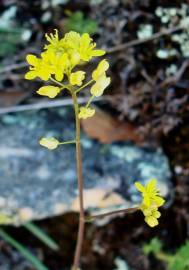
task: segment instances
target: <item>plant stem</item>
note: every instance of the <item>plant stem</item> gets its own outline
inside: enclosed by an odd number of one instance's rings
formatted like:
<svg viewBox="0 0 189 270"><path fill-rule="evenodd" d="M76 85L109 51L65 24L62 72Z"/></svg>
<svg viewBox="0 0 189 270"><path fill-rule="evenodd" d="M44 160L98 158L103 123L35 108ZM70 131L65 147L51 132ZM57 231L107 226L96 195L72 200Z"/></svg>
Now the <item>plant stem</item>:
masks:
<svg viewBox="0 0 189 270"><path fill-rule="evenodd" d="M61 83L54 79L55 78L50 77L50 80L62 87L62 88L65 87L64 84Z"/></svg>
<svg viewBox="0 0 189 270"><path fill-rule="evenodd" d="M125 209L117 210L110 212L100 214L96 215L89 216L85 218L86 223L87 222L90 222L97 218L106 217L106 216L110 216L122 213L128 213L126 214L132 213L140 209L138 208L140 207L132 207L134 208L129 208Z"/></svg>
<svg viewBox="0 0 189 270"><path fill-rule="evenodd" d="M174 260L174 256L172 255L167 254L161 251L156 254L154 254L157 259L164 261L168 263L170 263Z"/></svg>
<svg viewBox="0 0 189 270"><path fill-rule="evenodd" d="M79 226L77 239L77 243L74 257L74 261L72 270L78 270L79 268L79 263L81 255L83 240L84 237L85 221L84 205L83 200L83 184L82 165L81 151L80 132L80 121L78 116L79 112L79 107L78 105L76 93L72 90L70 89L71 94L73 99L75 115L76 131L76 151L77 171L78 182L79 198L79 204L80 208L79 219Z"/></svg>
<svg viewBox="0 0 189 270"><path fill-rule="evenodd" d="M89 85L93 82L95 81L93 79L91 80L85 84L81 87L76 90L75 93L77 93L81 91L81 90Z"/></svg>
<svg viewBox="0 0 189 270"><path fill-rule="evenodd" d="M89 99L86 105L87 109L94 98L93 94Z"/></svg>
<svg viewBox="0 0 189 270"><path fill-rule="evenodd" d="M71 141L60 142L59 145L73 144L77 143L76 142L75 140L71 140Z"/></svg>

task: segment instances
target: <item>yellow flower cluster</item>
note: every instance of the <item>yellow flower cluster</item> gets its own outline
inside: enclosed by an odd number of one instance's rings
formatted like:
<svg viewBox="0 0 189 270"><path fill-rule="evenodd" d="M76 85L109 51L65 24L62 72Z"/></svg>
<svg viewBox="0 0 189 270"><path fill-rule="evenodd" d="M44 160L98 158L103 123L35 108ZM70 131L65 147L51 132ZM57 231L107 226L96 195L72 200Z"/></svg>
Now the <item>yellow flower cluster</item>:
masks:
<svg viewBox="0 0 189 270"><path fill-rule="evenodd" d="M144 186L138 182L135 183L135 188L136 186L137 190L141 192L143 198L140 208L143 213L145 217L145 222L151 227L157 226L158 224L158 219L161 215L158 209L161 206L165 203L165 201L160 195L159 191L156 186L157 185L157 181L156 179L152 179L146 184L148 185Z"/></svg>
<svg viewBox="0 0 189 270"><path fill-rule="evenodd" d="M26 59L30 66L30 70L26 73L25 78L29 80L35 79L37 77L45 81L51 80L57 86L51 85L44 86L37 90L38 95L46 96L50 98L54 98L64 89L78 93L84 88L90 84L93 84L90 90L91 96L87 104L79 109L79 119L85 119L94 115L95 110L89 107L93 99L93 98L101 96L106 88L110 83L110 78L105 75L109 67L107 60L102 60L97 67L92 73L92 79L88 82L84 82L86 77L86 72L80 69L84 62L89 62L93 57L105 55L105 51L96 49L96 45L88 33L80 34L76 32L72 31L66 34L63 38L59 38L58 32L56 29L54 34L46 34L46 39L48 43L44 46L44 50L41 54L39 58L31 54L27 55Z"/></svg>
<svg viewBox="0 0 189 270"><path fill-rule="evenodd" d="M98 97L102 95L105 89L110 83L110 78L106 76L106 71L107 71L109 67L109 63L104 59L98 64L97 68L93 71L92 75L92 79L91 82L95 82L94 83L90 90L91 96L90 100L89 101L85 107L81 107L80 109L79 118L82 119L86 119L93 116L95 114L95 110L89 107L90 104L94 97Z"/></svg>

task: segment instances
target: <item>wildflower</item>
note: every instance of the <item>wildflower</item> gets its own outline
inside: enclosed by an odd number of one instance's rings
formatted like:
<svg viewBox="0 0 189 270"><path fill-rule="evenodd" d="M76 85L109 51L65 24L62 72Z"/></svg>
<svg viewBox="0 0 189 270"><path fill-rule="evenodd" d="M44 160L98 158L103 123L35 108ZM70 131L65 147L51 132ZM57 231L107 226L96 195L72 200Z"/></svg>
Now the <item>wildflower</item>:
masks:
<svg viewBox="0 0 189 270"><path fill-rule="evenodd" d="M95 81L99 80L97 79L103 75L105 75L105 72L108 70L109 66L109 62L108 64L107 60L103 59L105 60L103 60L98 64L97 68L93 71L92 76L92 77Z"/></svg>
<svg viewBox="0 0 189 270"><path fill-rule="evenodd" d="M81 71L76 71L78 72L71 73L70 78L69 77L71 85L75 85L80 86L82 85L82 82L85 78L85 72Z"/></svg>
<svg viewBox="0 0 189 270"><path fill-rule="evenodd" d="M30 54L26 57L27 61L30 65L29 72L26 73L25 78L31 80L37 77L45 81L49 80L51 77L53 75L57 81L61 82L64 78L66 74L69 80L70 78L70 74L72 70L76 65L80 64L84 61L89 61L92 57L96 56L100 56L104 55L105 51L95 49L97 44L93 42L88 33L80 34L73 31L67 33L64 37L60 39L58 35L58 31L56 29L55 32L56 33L46 34L46 38L48 42L45 46L40 58L38 58L34 55ZM100 76L99 74L104 74L108 64L106 61L103 61L97 69L95 77ZM76 73L81 78L72 76L71 80L76 80L77 82L71 85L76 85L80 86L82 83L84 73Z"/></svg>
<svg viewBox="0 0 189 270"><path fill-rule="evenodd" d="M86 119L93 116L95 114L95 110L91 108L87 107L80 107L79 118L82 119Z"/></svg>
<svg viewBox="0 0 189 270"><path fill-rule="evenodd" d="M143 204L140 208L143 213L145 217L145 222L151 227L153 227L159 224L158 219L159 217L160 219L161 214L158 210L158 208L156 204L154 203L151 204L153 205L147 206Z"/></svg>
<svg viewBox="0 0 189 270"><path fill-rule="evenodd" d="M65 34L65 36L63 40L64 40L64 48L67 50L73 50L78 51L80 44L81 37L79 33L73 31L69 31L71 32Z"/></svg>
<svg viewBox="0 0 189 270"><path fill-rule="evenodd" d="M95 50L94 48L96 47L96 43L93 43L91 42L92 40L89 35L88 33L84 33L81 37L80 42L79 52L82 60L84 61L88 61L92 59L90 58L97 56L101 56L105 54L105 51L103 50Z"/></svg>
<svg viewBox="0 0 189 270"><path fill-rule="evenodd" d="M161 214L158 210L158 208L164 204L165 200L160 196L159 191L156 187L157 181L156 179L151 179L147 185L145 186L142 185L138 182L135 183L135 186L142 194L143 199L141 205L140 204L140 209L143 213L145 217L145 222L151 227L157 226L158 224L158 219L161 215Z"/></svg>
<svg viewBox="0 0 189 270"><path fill-rule="evenodd" d="M145 186L144 186L138 182L135 183L135 187L141 192L143 197L143 201L144 205L149 206L150 206L151 202L155 202L159 208L161 206L164 204L165 200L160 196L159 191L156 187L157 181L156 179L151 179L147 185Z"/></svg>
<svg viewBox="0 0 189 270"><path fill-rule="evenodd" d="M53 75L55 75L55 79L58 81L62 81L64 77L64 74L67 74L69 69L70 64L67 53L64 53L60 55L58 55L54 52L49 50L41 54L43 61L45 65L50 67L52 76Z"/></svg>
<svg viewBox="0 0 189 270"><path fill-rule="evenodd" d="M59 144L59 141L53 137L49 138L41 138L39 142L39 144L49 149L49 150L53 150L57 148Z"/></svg>
<svg viewBox="0 0 189 270"><path fill-rule="evenodd" d="M25 74L25 79L30 80L35 79L33 78L39 77L43 80L46 81L50 78L51 72L52 71L50 66L41 59L37 58L35 55L29 54L26 58L27 62L31 65L30 67L30 71Z"/></svg>
<svg viewBox="0 0 189 270"><path fill-rule="evenodd" d="M94 85L92 86L90 91L93 96L98 97L102 95L105 89L110 83L110 78L108 77L105 76L107 75L102 75L102 76L98 78Z"/></svg>
<svg viewBox="0 0 189 270"><path fill-rule="evenodd" d="M61 90L59 87L48 85L50 86L44 86L40 88L39 89L37 92L38 94L44 96L48 96L50 98L54 98L58 95Z"/></svg>
<svg viewBox="0 0 189 270"><path fill-rule="evenodd" d="M51 32L48 36L48 34L45 35L46 39L50 44L45 45L44 49L49 50L51 50L57 53L57 52L62 53L60 52L64 52L63 43L63 39L60 39L59 41L58 31L59 30L55 29L55 33L54 36Z"/></svg>
<svg viewBox="0 0 189 270"><path fill-rule="evenodd" d="M73 51L70 56L70 62L72 66L73 67L75 67L78 63L79 65L80 59L80 55L77 51Z"/></svg>

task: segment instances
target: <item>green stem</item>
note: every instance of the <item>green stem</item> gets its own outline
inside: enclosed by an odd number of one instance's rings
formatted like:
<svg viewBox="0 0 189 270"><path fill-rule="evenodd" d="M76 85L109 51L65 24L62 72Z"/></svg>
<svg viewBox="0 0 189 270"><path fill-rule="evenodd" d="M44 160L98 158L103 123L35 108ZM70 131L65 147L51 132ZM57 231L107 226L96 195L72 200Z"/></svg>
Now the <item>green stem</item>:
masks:
<svg viewBox="0 0 189 270"><path fill-rule="evenodd" d="M88 108L94 97L95 96L91 96L88 101L86 105L87 109Z"/></svg>
<svg viewBox="0 0 189 270"><path fill-rule="evenodd" d="M59 247L57 243L38 226L37 226L33 223L31 222L29 222L23 225L23 226L34 235L45 244L50 248L55 251L59 249Z"/></svg>
<svg viewBox="0 0 189 270"><path fill-rule="evenodd" d="M94 80L93 79L91 80L85 84L81 87L76 90L75 93L78 93L79 92L84 88L91 84Z"/></svg>
<svg viewBox="0 0 189 270"><path fill-rule="evenodd" d="M79 226L77 239L77 243L74 257L74 261L72 270L78 270L79 266L79 263L81 255L82 247L84 236L85 223L85 219L83 193L83 184L82 165L81 151L80 132L80 121L78 116L79 112L79 108L76 94L71 88L70 91L73 99L75 115L76 131L76 151L77 171L78 180L79 200L80 211L79 216Z"/></svg>
<svg viewBox="0 0 189 270"><path fill-rule="evenodd" d="M166 254L163 252L161 251L156 254L155 255L156 258L160 260L164 261L168 263L170 263L174 260L174 256Z"/></svg>
<svg viewBox="0 0 189 270"><path fill-rule="evenodd" d="M65 88L65 85L61 83L54 79L55 78L50 77L50 80L57 84L63 88Z"/></svg>
<svg viewBox="0 0 189 270"><path fill-rule="evenodd" d="M73 141L60 142L59 145L73 144L76 143L76 140L71 140Z"/></svg>

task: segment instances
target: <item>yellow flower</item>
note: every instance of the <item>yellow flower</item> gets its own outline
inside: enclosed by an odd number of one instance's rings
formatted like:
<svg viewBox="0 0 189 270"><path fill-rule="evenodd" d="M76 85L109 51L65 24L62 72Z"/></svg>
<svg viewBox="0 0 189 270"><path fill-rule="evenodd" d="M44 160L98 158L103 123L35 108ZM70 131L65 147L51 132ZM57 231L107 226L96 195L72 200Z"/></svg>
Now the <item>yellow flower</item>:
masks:
<svg viewBox="0 0 189 270"><path fill-rule="evenodd" d="M50 50L47 51L41 54L43 61L45 65L50 67L52 76L53 75L55 75L55 79L58 81L62 81L64 77L64 74L67 74L68 70L70 66L70 64L67 53L62 53L64 54L59 55L54 52Z"/></svg>
<svg viewBox="0 0 189 270"><path fill-rule="evenodd" d="M94 109L87 107L80 107L79 118L82 119L86 119L93 116L95 113L95 109Z"/></svg>
<svg viewBox="0 0 189 270"><path fill-rule="evenodd" d="M61 53L64 52L63 41L63 39L60 39L59 41L58 31L59 30L55 29L54 28L55 34L51 33L49 35L47 34L45 35L46 39L50 44L45 45L44 49L48 50L52 50L57 53L57 52Z"/></svg>
<svg viewBox="0 0 189 270"><path fill-rule="evenodd" d="M84 33L81 37L80 44L79 52L82 60L85 61L89 61L92 57L101 56L105 54L105 51L103 50L95 50L96 44L97 43L92 43L92 39L90 37L88 33Z"/></svg>
<svg viewBox="0 0 189 270"><path fill-rule="evenodd" d="M53 137L49 138L41 138L39 142L39 144L49 149L49 150L53 150L57 148L59 144L59 141Z"/></svg>
<svg viewBox="0 0 189 270"><path fill-rule="evenodd" d="M37 77L40 77L42 80L47 81L50 77L52 70L50 66L42 59L37 58L35 55L29 54L26 58L27 62L31 65L30 67L30 71L25 74L25 79L31 80Z"/></svg>
<svg viewBox="0 0 189 270"><path fill-rule="evenodd" d="M145 205L141 205L140 209L141 209L145 217L146 216L155 216L153 217L158 218L162 215L161 214L158 210L158 209L157 205L153 204L152 205L148 207Z"/></svg>
<svg viewBox="0 0 189 270"><path fill-rule="evenodd" d="M110 83L110 78L108 77L105 76L107 75L103 75L97 79L96 83L92 86L90 91L93 96L98 97L102 95L105 89Z"/></svg>
<svg viewBox="0 0 189 270"><path fill-rule="evenodd" d="M145 217L145 221L150 227L154 227L158 225L159 224L158 219L152 216L147 216L149 217Z"/></svg>
<svg viewBox="0 0 189 270"><path fill-rule="evenodd" d="M26 73L25 78L31 80L38 77L46 81L54 74L56 81L62 81L65 75L69 76L70 73L75 66L82 63L84 61L89 61L92 57L104 55L105 51L101 50L96 50L96 45L90 37L88 33L85 33L82 35L73 31L68 33L61 39L59 39L58 32L56 29L55 32L56 33L46 34L46 38L49 44L45 45L44 50L41 54L41 58L38 58L34 55L29 54L26 59L30 65L30 71ZM98 74L107 69L107 62L103 61L100 65L97 72ZM78 82L74 85L81 85ZM93 75L96 77L98 75Z"/></svg>
<svg viewBox="0 0 189 270"><path fill-rule="evenodd" d="M158 225L158 219L161 215L162 214L158 211L158 207L162 206L164 204L165 200L160 196L159 191L156 187L157 181L156 179L151 179L147 185L145 186L142 185L138 182L135 183L135 186L142 194L143 199L141 205L140 204L140 209L143 213L145 217L145 222L151 227Z"/></svg>
<svg viewBox="0 0 189 270"><path fill-rule="evenodd" d="M105 51L103 50L95 50L96 45L97 44L92 42L92 37L91 39L88 33L85 33L81 35L73 31L67 33L64 38L64 47L68 52L70 49L71 53L76 50L80 55L80 59L84 61L88 61L93 57L97 56L101 56L105 54Z"/></svg>
<svg viewBox="0 0 189 270"><path fill-rule="evenodd" d="M136 186L137 190L141 192L143 197L143 204L147 205L145 206L150 206L151 202L155 202L159 208L161 206L164 204L165 200L160 196L159 191L156 187L157 181L156 179L151 179L147 185L145 186L144 186L138 182L135 183L135 188Z"/></svg>
<svg viewBox="0 0 189 270"><path fill-rule="evenodd" d="M76 71L78 72L71 73L69 80L71 85L75 85L80 86L82 85L82 82L85 78L85 72L81 71Z"/></svg>
<svg viewBox="0 0 189 270"><path fill-rule="evenodd" d="M103 75L105 75L105 72L108 70L109 66L109 62L108 64L107 60L103 59L105 60L103 60L98 64L97 68L93 71L92 76L92 77L95 81L99 80L97 79Z"/></svg>
<svg viewBox="0 0 189 270"><path fill-rule="evenodd" d="M81 37L79 33L72 31L68 32L70 33L66 33L63 39L64 43L64 47L66 50L70 50L70 49L78 51L79 49Z"/></svg>
<svg viewBox="0 0 189 270"><path fill-rule="evenodd" d="M39 89L37 92L38 94L44 96L48 96L50 98L54 98L58 95L61 90L59 87L48 85L50 86L44 86L40 88Z"/></svg>
<svg viewBox="0 0 189 270"><path fill-rule="evenodd" d="M72 53L70 53L70 60L72 67L75 67L78 63L79 65L80 59L80 54L76 51L72 51Z"/></svg>
<svg viewBox="0 0 189 270"><path fill-rule="evenodd" d="M159 217L160 219L161 214L158 210L158 207L154 204L153 206L153 204L149 207L148 207L144 205L141 206L141 210L143 213L145 217L145 221L150 227L154 227L158 225L159 224L158 219Z"/></svg>

